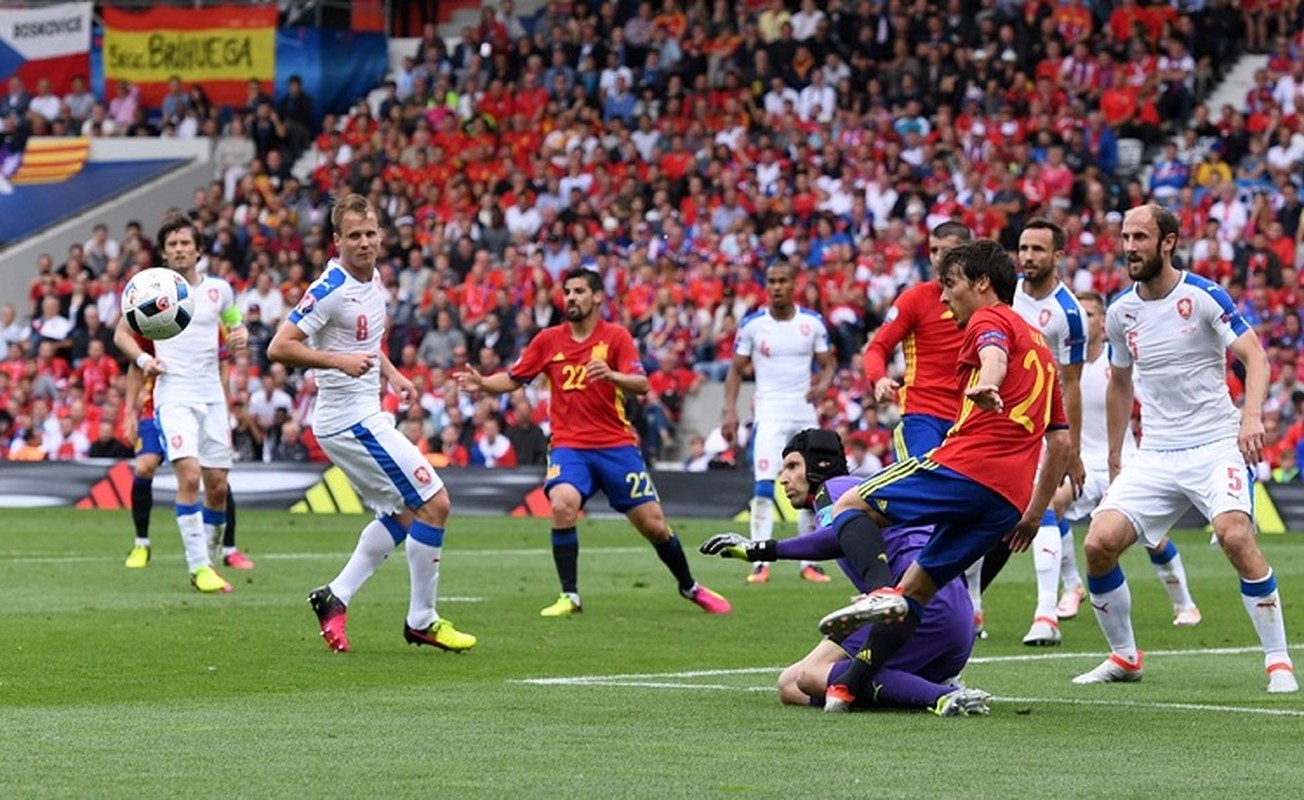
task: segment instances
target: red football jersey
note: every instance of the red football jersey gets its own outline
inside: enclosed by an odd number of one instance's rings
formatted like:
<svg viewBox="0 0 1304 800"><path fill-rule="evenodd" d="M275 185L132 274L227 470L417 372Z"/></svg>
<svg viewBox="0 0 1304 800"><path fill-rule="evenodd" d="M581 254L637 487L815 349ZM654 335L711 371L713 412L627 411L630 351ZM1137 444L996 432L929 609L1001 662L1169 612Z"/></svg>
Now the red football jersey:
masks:
<svg viewBox="0 0 1304 800"><path fill-rule="evenodd" d="M600 320L593 333L581 342L574 341L567 323L542 330L527 346L507 372L519 383L527 383L543 373L551 384L550 413L553 447L569 447L579 449L597 449L637 444L637 439L624 407L624 394L612 381L587 381L585 365L593 359L604 360L615 372L645 374L631 335L624 327Z"/></svg>
<svg viewBox="0 0 1304 800"><path fill-rule="evenodd" d="M886 374L886 365L897 345L902 344L906 363L906 371L899 394L899 406L902 414L923 414L954 421L959 413L960 399L955 386L955 369L964 333L956 324L953 314L941 301L941 285L933 279L910 287L898 296L884 323L874 334L865 354L864 369L872 385Z"/></svg>
<svg viewBox="0 0 1304 800"><path fill-rule="evenodd" d="M979 350L993 345L1007 352L1007 373L999 388L1004 408L1000 413L983 411L965 397L957 421L940 447L930 454L931 459L1001 494L1022 511L1031 498L1045 431L1067 426L1055 361L1041 333L1028 325L1012 308L1000 304L979 309L968 322L955 373L960 392L976 383L980 372Z"/></svg>

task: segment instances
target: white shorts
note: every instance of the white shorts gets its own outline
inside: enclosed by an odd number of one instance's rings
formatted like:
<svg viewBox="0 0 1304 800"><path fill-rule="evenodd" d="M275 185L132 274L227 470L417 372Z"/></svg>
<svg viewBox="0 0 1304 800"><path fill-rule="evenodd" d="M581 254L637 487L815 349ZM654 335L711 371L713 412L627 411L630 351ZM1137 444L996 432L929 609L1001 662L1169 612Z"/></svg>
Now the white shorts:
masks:
<svg viewBox="0 0 1304 800"><path fill-rule="evenodd" d="M168 404L157 407L155 416L168 460L175 461L185 458L197 458L202 468L230 469L234 463L228 412L225 402L218 403Z"/></svg>
<svg viewBox="0 0 1304 800"><path fill-rule="evenodd" d="M813 414L808 417L784 420L768 421L756 420L752 436L753 442L753 471L755 481L775 480L781 470L783 449L791 437L803 429L818 427L818 419Z"/></svg>
<svg viewBox="0 0 1304 800"><path fill-rule="evenodd" d="M1224 512L1241 511L1253 517L1253 492L1252 471L1246 464L1235 440L1225 440L1193 448L1175 451L1140 451L1130 458L1106 493L1095 513L1105 510L1117 511L1127 517L1145 546L1155 547L1191 504L1209 520Z"/></svg>
<svg viewBox="0 0 1304 800"><path fill-rule="evenodd" d="M1102 500L1109 486L1108 470L1087 470L1084 486L1081 495L1065 510L1064 519L1071 521L1076 521L1087 519Z"/></svg>
<svg viewBox="0 0 1304 800"><path fill-rule="evenodd" d="M375 413L350 428L318 440L324 452L344 473L365 504L379 516L391 515L406 507L415 510L443 489L443 483L434 468L417 447L394 427L390 415Z"/></svg>

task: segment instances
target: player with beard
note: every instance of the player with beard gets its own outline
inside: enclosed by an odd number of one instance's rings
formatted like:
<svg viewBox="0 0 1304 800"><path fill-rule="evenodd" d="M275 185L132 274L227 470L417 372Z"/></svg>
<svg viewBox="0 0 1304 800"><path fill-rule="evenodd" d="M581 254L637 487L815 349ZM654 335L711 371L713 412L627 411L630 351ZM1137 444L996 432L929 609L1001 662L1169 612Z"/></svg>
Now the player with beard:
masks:
<svg viewBox="0 0 1304 800"><path fill-rule="evenodd" d="M1060 621L1076 617L1085 591L1076 563L1073 533L1067 522L1087 519L1103 498L1109 484L1107 417L1106 410L1109 369L1104 337L1106 303L1099 294L1089 292L1077 294L1087 319L1088 343L1081 384L1083 403L1082 455L1087 478L1081 492L1075 497L1074 487L1067 481L1060 485L1052 502L1052 507L1061 523L1063 550L1060 569L1065 588L1057 608ZM1182 559L1175 544L1165 536L1156 546L1147 548L1150 561L1173 604L1175 626L1193 626L1199 624L1203 617L1191 596ZM1136 456L1135 438L1129 429L1125 434L1121 453L1124 462Z"/></svg>
<svg viewBox="0 0 1304 800"><path fill-rule="evenodd" d="M566 617L583 611L578 586L578 515L587 500L601 488L613 510L621 512L650 543L677 581L680 594L710 614L727 614L731 607L725 598L695 581L678 537L670 529L625 410L624 397L646 393L648 382L634 341L625 327L604 321L599 313L604 293L601 277L594 271L576 267L563 275L562 286L567 322L543 330L533 338L506 372L484 376L469 365L458 377L459 385L467 392L508 393L544 374L551 386L549 413L552 431L544 488L552 509L552 552L562 591L557 600L539 612L544 617Z"/></svg>
<svg viewBox="0 0 1304 800"><path fill-rule="evenodd" d="M1270 693L1297 692L1298 685L1288 651L1280 598L1272 569L1256 544L1253 514L1253 466L1261 460L1265 434L1261 415L1269 380L1269 363L1259 339L1221 286L1175 267L1171 258L1179 239L1179 220L1160 205L1133 207L1125 214L1121 239L1133 285L1108 308L1106 324L1111 370L1107 395L1108 460L1112 481L1105 498L1094 513L1085 543L1090 601L1112 652L1108 660L1073 680L1080 684L1135 681L1142 677L1143 652L1137 647L1131 621L1131 596L1118 557L1135 542L1155 547L1192 504L1211 521L1220 546L1239 575L1243 604L1262 643ZM1132 409L1135 367L1145 423L1138 453L1125 464L1120 461ZM1228 349L1246 367L1244 404L1238 412L1226 388L1226 353Z"/></svg>

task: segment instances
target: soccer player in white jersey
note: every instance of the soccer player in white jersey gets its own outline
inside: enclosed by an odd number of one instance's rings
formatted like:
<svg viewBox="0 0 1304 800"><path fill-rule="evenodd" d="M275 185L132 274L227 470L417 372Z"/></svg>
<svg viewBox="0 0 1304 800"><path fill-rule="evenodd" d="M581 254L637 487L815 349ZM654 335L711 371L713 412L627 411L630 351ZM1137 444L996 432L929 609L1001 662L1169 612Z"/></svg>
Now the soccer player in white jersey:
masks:
<svg viewBox="0 0 1304 800"><path fill-rule="evenodd" d="M1153 547L1191 504L1212 522L1217 540L1239 576L1243 604L1261 641L1271 694L1299 691L1287 645L1281 602L1273 571L1255 542L1252 467L1260 461L1265 438L1262 411L1269 380L1269 364L1261 343L1221 286L1176 268L1171 259L1179 237L1179 222L1171 212L1157 205L1135 207L1125 214L1121 237L1133 286L1110 304L1106 324L1111 370L1107 398L1110 473L1116 476L1091 521L1085 544L1090 601L1112 652L1101 665L1073 679L1080 684L1140 680L1144 653L1137 647L1131 622L1131 595L1119 562L1120 554L1136 541ZM1132 405L1134 368L1144 417L1139 452L1127 464L1120 462ZM1230 349L1246 370L1244 403L1239 413L1226 387L1226 351Z"/></svg>
<svg viewBox="0 0 1304 800"><path fill-rule="evenodd" d="M834 375L835 364L825 323L819 313L795 305L795 269L784 261L769 266L765 274L769 306L745 317L739 325L734 356L725 383L723 430L736 433L738 424L737 405L743 373L750 366L755 372L753 451L754 493L750 505L750 534L753 541L769 540L773 537L775 482L782 465L782 448L800 430L819 426L814 402L826 392ZM815 563L801 562L800 577L817 582L827 582L829 578ZM747 578L748 583L766 583L769 578L769 564L759 561ZM799 534L814 530L814 518L807 510L798 515ZM820 369L812 380L812 358Z"/></svg>
<svg viewBox="0 0 1304 800"><path fill-rule="evenodd" d="M1077 498L1069 481L1061 485L1051 504L1060 523L1063 546L1060 572L1065 587L1058 606L1059 620L1070 619L1076 616L1085 591L1076 564L1073 533L1067 522L1087 519L1102 499L1109 484L1106 402L1109 368L1104 339L1105 302L1102 296L1093 292L1077 294L1087 320L1087 350L1081 378L1082 411L1081 451L1087 478ZM1173 542L1166 535L1153 547L1147 547L1150 560L1173 603L1174 625L1193 626L1201 622L1201 613L1191 597L1181 556ZM1124 435L1121 453L1124 464L1133 457L1137 449L1133 434L1128 430Z"/></svg>
<svg viewBox="0 0 1304 800"><path fill-rule="evenodd" d="M219 325L227 326L227 345L233 354L244 350L248 339L232 289L226 280L197 272L201 239L198 228L190 218L180 213L167 216L158 233L158 245L167 264L188 282L196 304L191 322L178 336L154 342L154 357L142 351L123 318L115 330L115 344L126 357L134 361L147 376L156 376L153 393L157 425L177 480L175 511L192 583L201 593L229 593L232 586L213 569L213 555L220 552L226 524L228 476L233 460L227 402L219 365ZM198 500L201 476L205 494L203 504Z"/></svg>
<svg viewBox="0 0 1304 800"><path fill-rule="evenodd" d="M352 556L336 578L308 595L327 647L340 653L349 650L346 628L348 603L395 547L404 541L410 576L410 602L403 633L406 642L453 651L465 651L475 646L477 637L458 631L449 620L440 618L435 607L445 526L450 509L449 494L429 461L396 429L393 418L381 411L380 398L382 377L408 402L417 399L413 384L400 373L380 349L387 325L386 293L375 265L382 246L376 212L363 196L354 194L337 200L330 211L338 257L330 262L277 331L267 350L269 357L290 367L314 369L319 390L311 426L325 454L342 470L377 518L364 527Z"/></svg>
<svg viewBox="0 0 1304 800"><path fill-rule="evenodd" d="M1059 278L1059 267L1066 243L1066 233L1058 224L1043 218L1034 218L1026 223L1019 239L1019 258L1023 278L1015 295L1014 309L1028 322L1041 330L1059 366L1066 414L1069 424L1071 451L1068 472L1069 484L1079 491L1086 479L1081 455L1082 403L1080 384L1087 343L1086 320L1082 307L1070 289ZM1053 511L1048 511L1031 546L1037 585L1037 598L1033 623L1022 641L1027 645L1059 645L1061 638L1058 623L1057 601L1062 544L1060 528Z"/></svg>

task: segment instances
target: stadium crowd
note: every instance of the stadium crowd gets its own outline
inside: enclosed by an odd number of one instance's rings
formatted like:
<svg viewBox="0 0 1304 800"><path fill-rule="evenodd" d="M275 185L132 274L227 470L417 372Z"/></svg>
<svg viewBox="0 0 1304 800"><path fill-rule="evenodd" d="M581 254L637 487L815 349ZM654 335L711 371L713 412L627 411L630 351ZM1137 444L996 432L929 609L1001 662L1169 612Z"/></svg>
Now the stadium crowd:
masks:
<svg viewBox="0 0 1304 800"><path fill-rule="evenodd" d="M253 81L243 108L219 108L178 77L160 109L145 109L127 82L100 99L81 83L61 99L39 84L33 96L14 78L0 104L6 135L211 136L216 140L214 180L183 204L207 232L207 269L234 284L250 331L250 359L230 366L232 425L240 458L298 460L320 457L310 433L315 382L266 362L265 344L332 253L327 215L331 198L350 191L368 195L390 234L383 275L391 295L390 355L423 393L410 408L388 399L402 429L441 465L542 464L548 427L546 387L532 387L502 399L462 396L451 376L468 362L487 375L502 370L539 329L560 321L556 278L574 265L595 269L607 285L605 315L628 326L643 350L652 386L635 415L650 459L676 455L691 470L745 460L745 449L716 432L675 430L685 402L704 382L724 379L739 319L765 303L764 266L783 259L799 267L799 302L826 316L841 372L819 407L821 421L851 442L853 465L868 469L890 458L891 405L876 406L859 366L859 352L901 289L928 275L927 231L951 219L1012 249L1025 220L1045 215L1069 231L1062 276L1072 288L1114 296L1128 284L1118 239L1123 210L1153 199L1172 207L1183 223L1182 263L1226 286L1269 350L1273 381L1265 416L1270 445L1264 474L1295 481L1304 445L1304 387L1300 383L1304 146L1304 4L1206 2L923 0L695 2L550 2L534 19L521 19L504 0L449 47L430 24L400 70L346 113L318 116L298 80L274 100ZM9 459L66 459L130 453L120 436L123 370L111 343L121 286L135 270L159 264L150 219L39 258L26 307L0 310L7 355L0 368L0 440ZM1267 62L1240 105L1211 109L1203 101L1229 65L1243 52L1267 52Z"/></svg>

